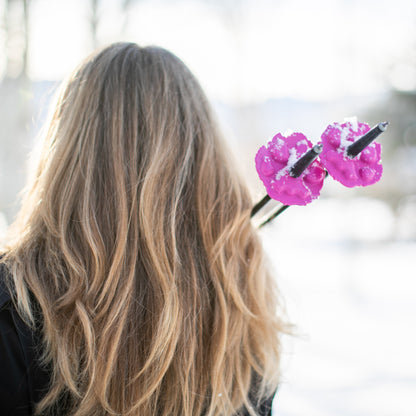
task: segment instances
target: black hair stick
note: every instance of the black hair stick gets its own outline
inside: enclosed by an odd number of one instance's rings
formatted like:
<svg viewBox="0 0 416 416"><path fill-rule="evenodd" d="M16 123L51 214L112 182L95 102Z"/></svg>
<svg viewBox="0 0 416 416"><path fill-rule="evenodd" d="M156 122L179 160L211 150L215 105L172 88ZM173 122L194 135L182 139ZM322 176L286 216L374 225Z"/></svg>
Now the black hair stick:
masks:
<svg viewBox="0 0 416 416"><path fill-rule="evenodd" d="M288 208L291 206L289 205L283 205L275 212L258 226L261 228L265 225L270 222L275 218L282 213Z"/></svg>
<svg viewBox="0 0 416 416"><path fill-rule="evenodd" d="M295 178L299 177L306 169L318 156L322 151L323 147L322 143L314 146L308 151L299 159L297 160L290 170L290 176L294 177Z"/></svg>
<svg viewBox="0 0 416 416"><path fill-rule="evenodd" d="M368 146L382 133L386 130L389 123L387 122L381 122L370 130L364 135L353 143L347 147L346 152L350 158L354 158L360 153Z"/></svg>
<svg viewBox="0 0 416 416"><path fill-rule="evenodd" d="M271 199L271 197L267 194L257 203L256 203L252 209L250 216L252 217L266 205Z"/></svg>

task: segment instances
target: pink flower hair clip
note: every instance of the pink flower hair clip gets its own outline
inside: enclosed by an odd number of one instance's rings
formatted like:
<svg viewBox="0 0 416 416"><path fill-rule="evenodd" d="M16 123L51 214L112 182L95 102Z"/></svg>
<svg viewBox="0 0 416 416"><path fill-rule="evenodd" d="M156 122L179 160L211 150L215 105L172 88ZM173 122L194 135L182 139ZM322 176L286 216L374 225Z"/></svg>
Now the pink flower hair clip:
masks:
<svg viewBox="0 0 416 416"><path fill-rule="evenodd" d="M382 122L371 129L367 124L358 122L355 118L348 119L343 123L333 123L328 126L321 137L321 142L314 146L303 134L298 132L287 135L278 133L267 144L259 149L255 157L256 170L266 189L267 195L252 208L251 217L255 216L271 199L278 201L283 205L260 224L260 228L274 219L290 206L295 205L307 205L319 197L325 177L329 174L336 180L348 187L372 185L380 179L382 174L381 153L381 145L373 142L388 127L388 122Z"/></svg>
<svg viewBox="0 0 416 416"><path fill-rule="evenodd" d="M333 178L348 187L365 186L371 185L379 181L383 170L381 162L381 144L373 142L377 136L386 130L389 122L381 122L371 130L368 124L360 123L355 118L351 121L347 121L342 124L336 123L329 125L323 133L321 137L323 148L321 156L321 162Z"/></svg>

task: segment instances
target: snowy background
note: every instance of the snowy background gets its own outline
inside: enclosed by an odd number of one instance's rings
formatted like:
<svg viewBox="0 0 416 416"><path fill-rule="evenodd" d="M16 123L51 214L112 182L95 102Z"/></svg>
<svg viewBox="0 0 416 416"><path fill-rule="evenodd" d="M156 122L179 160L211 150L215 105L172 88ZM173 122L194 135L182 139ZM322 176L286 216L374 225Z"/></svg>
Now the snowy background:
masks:
<svg viewBox="0 0 416 416"><path fill-rule="evenodd" d="M44 119L51 96L58 82L95 48L113 41L128 40L144 45L156 44L170 49L184 60L200 80L217 111L220 122L256 201L265 194L254 168L254 153L275 134L289 129L302 132L315 143L328 124L354 115L371 125L388 119L390 127L382 136L384 174L379 184L358 190L348 189L328 178L320 199L305 207L292 207L260 232L292 321L297 327L297 336L284 339L283 381L274 405L274 416L416 416L416 1L410 0L0 0L0 236L6 229L19 208L18 194L25 181L28 155Z"/></svg>
<svg viewBox="0 0 416 416"><path fill-rule="evenodd" d="M284 381L275 402L275 415L289 416L300 415L320 416L339 415L416 416L416 329L415 241L395 241L391 239L395 225L392 213L385 204L373 199L359 198L350 201L323 198L310 207L291 207L264 231L264 241L278 276L280 288L285 296L290 317L297 325L297 338L287 340L284 362Z"/></svg>

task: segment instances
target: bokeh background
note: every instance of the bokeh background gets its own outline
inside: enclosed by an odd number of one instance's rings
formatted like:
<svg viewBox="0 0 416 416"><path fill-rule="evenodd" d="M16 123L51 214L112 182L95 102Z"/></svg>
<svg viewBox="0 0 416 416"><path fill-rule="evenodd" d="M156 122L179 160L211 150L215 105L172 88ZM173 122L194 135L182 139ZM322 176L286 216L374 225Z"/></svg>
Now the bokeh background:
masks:
<svg viewBox="0 0 416 416"><path fill-rule="evenodd" d="M0 0L0 234L4 233L19 208L18 194L26 180L28 155L34 145L56 86L84 57L97 47L116 41L133 41L143 45L156 44L169 49L182 58L200 80L214 106L235 158L253 193L253 201L261 198L265 191L255 172L254 156L259 146L266 143L274 134L290 129L302 132L316 143L327 124L352 116L371 125L388 119L390 127L382 136L384 173L380 182L368 188L348 189L328 178L320 199L306 207L292 207L261 231L263 240L292 321L297 327L297 336L285 338L282 383L273 408L273 416L416 416L416 17L416 1L409 0L102 0Z"/></svg>

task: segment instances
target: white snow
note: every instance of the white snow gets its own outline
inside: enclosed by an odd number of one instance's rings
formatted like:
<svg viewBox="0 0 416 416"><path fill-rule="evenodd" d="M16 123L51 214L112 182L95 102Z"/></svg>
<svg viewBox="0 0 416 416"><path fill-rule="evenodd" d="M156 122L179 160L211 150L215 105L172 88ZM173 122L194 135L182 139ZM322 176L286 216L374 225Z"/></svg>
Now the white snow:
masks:
<svg viewBox="0 0 416 416"><path fill-rule="evenodd" d="M354 116L350 117L345 117L343 121L349 123L351 127L354 132L357 132L359 127L358 125L358 121L357 116Z"/></svg>
<svg viewBox="0 0 416 416"><path fill-rule="evenodd" d="M347 139L349 132L349 127L345 127L341 130L340 143L340 147L344 149L350 145L351 143L351 142L347 140Z"/></svg>
<svg viewBox="0 0 416 416"><path fill-rule="evenodd" d="M288 168L286 165L285 167L278 171L275 176L276 181L280 180L282 176L283 176L288 172Z"/></svg>
<svg viewBox="0 0 416 416"><path fill-rule="evenodd" d="M416 390L416 282L414 271L415 241L394 241L396 223L391 209L381 201L367 198L340 199L321 199L305 207L292 207L262 230L263 240L291 319L297 326L298 337L286 337L284 341L283 378L273 409L273 416L377 416L416 416L416 402L413 397Z"/></svg>
<svg viewBox="0 0 416 416"><path fill-rule="evenodd" d="M290 169L296 162L298 158L297 155L296 148L290 148L289 151L289 158L287 163L287 167Z"/></svg>
<svg viewBox="0 0 416 416"><path fill-rule="evenodd" d="M299 141L298 141L296 145L299 146L304 145L308 146L308 142L304 139Z"/></svg>
<svg viewBox="0 0 416 416"><path fill-rule="evenodd" d="M289 151L289 156L287 164L285 167L278 171L275 177L276 180L280 180L282 176L286 175L296 162L298 159L296 148L290 148Z"/></svg>

